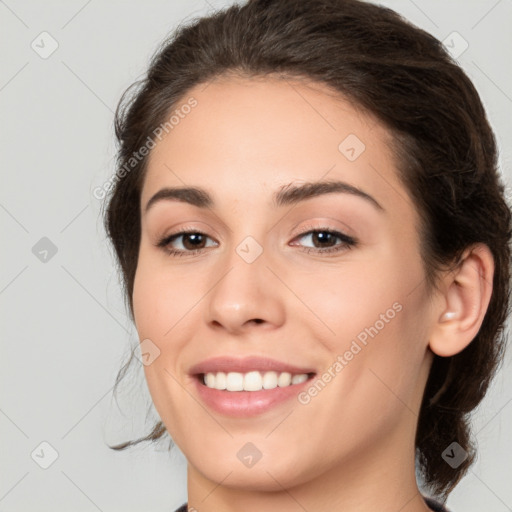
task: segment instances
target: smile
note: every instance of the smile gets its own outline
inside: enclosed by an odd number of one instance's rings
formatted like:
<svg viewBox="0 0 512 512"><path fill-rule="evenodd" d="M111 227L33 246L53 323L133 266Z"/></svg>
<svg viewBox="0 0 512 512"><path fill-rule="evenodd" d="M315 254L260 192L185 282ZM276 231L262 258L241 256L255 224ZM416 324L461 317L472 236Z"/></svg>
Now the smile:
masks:
<svg viewBox="0 0 512 512"><path fill-rule="evenodd" d="M280 387L286 387L303 383L312 375L307 373L293 374L289 372L283 372L269 371L265 372L255 371L250 371L246 373L234 372L227 373L223 372L201 374L204 384L211 389L231 391L229 392L243 391L254 392L264 390L271 390Z"/></svg>

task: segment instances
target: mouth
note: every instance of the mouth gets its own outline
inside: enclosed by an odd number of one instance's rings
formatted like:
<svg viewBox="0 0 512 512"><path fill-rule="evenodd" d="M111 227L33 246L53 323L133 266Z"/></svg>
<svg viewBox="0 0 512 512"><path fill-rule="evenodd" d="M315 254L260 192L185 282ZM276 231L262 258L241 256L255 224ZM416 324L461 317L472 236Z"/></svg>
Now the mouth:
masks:
<svg viewBox="0 0 512 512"><path fill-rule="evenodd" d="M222 391L235 392L239 391L254 392L265 390L288 387L303 383L314 377L315 372L299 373L253 370L245 373L239 372L217 372L201 373L196 375L200 383L209 388Z"/></svg>
<svg viewBox="0 0 512 512"><path fill-rule="evenodd" d="M292 374L288 372L270 372L250 371L246 373L236 372L212 372L198 374L195 379L197 396L208 409L223 416L241 418L251 418L292 404L298 397L299 393L309 385L316 373L309 373Z"/></svg>
<svg viewBox="0 0 512 512"><path fill-rule="evenodd" d="M207 360L191 368L189 373L194 379L196 392L201 401L210 409L222 415L233 417L251 417L262 414L290 401L298 395L311 381L317 373L311 368L295 366L272 359L257 357L250 357L242 359L219 357Z"/></svg>

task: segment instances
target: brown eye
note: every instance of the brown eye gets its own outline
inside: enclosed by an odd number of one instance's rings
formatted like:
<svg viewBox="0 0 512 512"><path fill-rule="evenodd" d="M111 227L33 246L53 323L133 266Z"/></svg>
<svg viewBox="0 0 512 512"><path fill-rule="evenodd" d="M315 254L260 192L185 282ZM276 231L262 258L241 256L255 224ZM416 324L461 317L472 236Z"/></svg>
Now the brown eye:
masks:
<svg viewBox="0 0 512 512"><path fill-rule="evenodd" d="M182 245L188 250L192 250L204 247L206 239L205 235L198 233L192 233L188 234L185 234L177 236L183 238Z"/></svg>
<svg viewBox="0 0 512 512"><path fill-rule="evenodd" d="M349 248L356 244L356 240L340 232L329 229L315 229L302 234L297 239L299 240L304 239L308 240L312 245L303 247L308 252L314 251L321 252L334 252ZM336 243L337 239L341 242Z"/></svg>
<svg viewBox="0 0 512 512"><path fill-rule="evenodd" d="M325 231L316 231L311 234L311 239L313 243L316 247L324 248L325 246L330 247L336 243L337 236L332 233Z"/></svg>
<svg viewBox="0 0 512 512"><path fill-rule="evenodd" d="M173 234L164 238L158 242L157 246L162 248L170 254L181 255L193 254L197 252L201 251L207 247L207 241L210 237L203 233L195 231L185 231ZM212 244L215 246L216 242Z"/></svg>

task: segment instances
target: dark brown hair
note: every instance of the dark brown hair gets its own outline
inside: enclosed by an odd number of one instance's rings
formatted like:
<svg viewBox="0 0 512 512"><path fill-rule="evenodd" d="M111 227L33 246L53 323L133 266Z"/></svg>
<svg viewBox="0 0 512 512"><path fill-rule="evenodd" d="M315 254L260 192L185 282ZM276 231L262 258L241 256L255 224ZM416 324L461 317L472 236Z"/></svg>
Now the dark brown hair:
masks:
<svg viewBox="0 0 512 512"><path fill-rule="evenodd" d="M191 87L231 73L252 77L280 76L320 82L379 120L391 133L398 171L422 219L421 231L422 253L428 284L435 287L439 270L458 263L464 250L479 242L490 247L495 265L492 296L482 326L474 340L461 352L450 358L434 357L419 415L416 437L418 472L425 485L435 494L446 497L474 461L475 451L470 437L469 414L482 399L502 358L505 342L503 325L509 308L511 215L498 172L496 143L479 95L467 76L436 38L406 21L391 9L357 0L253 0L182 25L163 45L152 59L146 77L123 95L116 113L116 135L119 143L117 167L120 171L186 96ZM105 226L115 250L122 274L125 294L133 320L132 294L140 240L140 195L148 159L144 157L128 172L120 173L112 188L105 213ZM455 470L440 455L455 440L470 454ZM161 420L147 436L112 447L118 450L145 440L155 441L167 432ZM122 377L133 357L119 372L116 387Z"/></svg>

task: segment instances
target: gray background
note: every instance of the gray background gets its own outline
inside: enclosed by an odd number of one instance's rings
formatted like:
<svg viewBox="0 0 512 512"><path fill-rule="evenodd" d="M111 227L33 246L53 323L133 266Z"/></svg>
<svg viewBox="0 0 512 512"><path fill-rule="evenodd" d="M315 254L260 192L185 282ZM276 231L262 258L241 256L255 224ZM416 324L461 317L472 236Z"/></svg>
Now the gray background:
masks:
<svg viewBox="0 0 512 512"><path fill-rule="evenodd" d="M117 371L139 341L124 309L119 283L100 220L100 203L91 192L114 172L113 111L124 89L143 73L149 58L159 42L180 22L232 3L227 1L197 0L133 2L88 0L52 1L0 0L0 84L2 179L0 210L3 254L0 269L0 301L2 318L2 355L0 359L0 512L29 511L170 511L186 500L186 463L176 447L173 451L141 445L132 451L116 452L106 446L145 434L157 414L150 404L141 364L121 386L117 404L111 393ZM404 0L383 2L443 41L456 30L470 46L458 59L480 92L500 145L500 161L507 183L512 183L511 140L512 96L510 54L512 47L512 4L511 0L449 1ZM448 505L455 512L512 511L512 439L512 391L511 352L474 420L480 451L478 462L449 498ZM59 45L54 54L46 55L52 48L53 40ZM462 50L461 44L455 40L454 50ZM54 450L59 456L51 463ZM39 36L44 30L52 36Z"/></svg>

